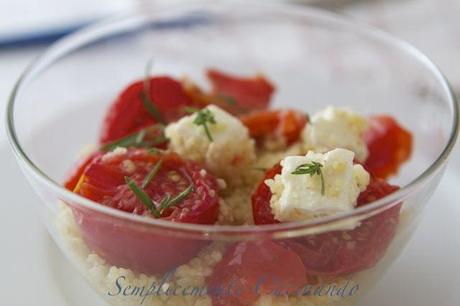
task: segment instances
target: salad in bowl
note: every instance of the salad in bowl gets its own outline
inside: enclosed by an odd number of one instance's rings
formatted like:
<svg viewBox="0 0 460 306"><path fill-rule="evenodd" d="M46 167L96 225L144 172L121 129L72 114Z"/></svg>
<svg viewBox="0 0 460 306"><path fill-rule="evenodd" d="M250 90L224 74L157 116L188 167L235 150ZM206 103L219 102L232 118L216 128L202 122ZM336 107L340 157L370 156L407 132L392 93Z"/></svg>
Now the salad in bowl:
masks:
<svg viewBox="0 0 460 306"><path fill-rule="evenodd" d="M105 22L58 42L23 75L9 103L8 128L12 144L25 173L46 204L39 211L55 241L98 293L112 305L208 305L212 306L293 305L352 305L372 287L402 250L415 228L421 212L440 179L457 131L457 107L447 84L436 68L420 52L393 38L319 11L287 6L252 4L243 12L230 3L205 6L180 6L172 10L137 12ZM347 65L343 58L324 54L333 44L346 54L360 53L369 56L357 67ZM51 110L34 112L34 100L48 101L68 97ZM46 85L61 71L60 86L48 92ZM276 37L285 48L275 52L268 48ZM69 76L69 62L83 78ZM93 83L94 76L104 75L103 82ZM390 68L380 63L391 55ZM134 68L147 66L145 76ZM408 82L407 75L419 78L413 83ZM86 96L93 96L93 103L84 102ZM77 89L70 99L68 88ZM155 60L147 62L147 53Z"/></svg>

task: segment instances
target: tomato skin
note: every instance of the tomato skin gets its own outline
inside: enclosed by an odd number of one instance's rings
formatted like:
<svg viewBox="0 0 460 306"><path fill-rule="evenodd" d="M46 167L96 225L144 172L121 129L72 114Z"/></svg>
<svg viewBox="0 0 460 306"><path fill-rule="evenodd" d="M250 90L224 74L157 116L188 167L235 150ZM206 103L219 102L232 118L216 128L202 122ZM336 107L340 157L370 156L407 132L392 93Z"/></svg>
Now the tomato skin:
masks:
<svg viewBox="0 0 460 306"><path fill-rule="evenodd" d="M282 136L288 145L293 143L299 140L300 135L308 120L306 114L293 110L270 110L268 111L262 111L254 112L241 116L240 118L243 123L249 130L251 136L260 142L262 140L267 137Z"/></svg>
<svg viewBox="0 0 460 306"><path fill-rule="evenodd" d="M382 258L395 235L399 220L399 215L401 204L397 204L392 207L374 216L362 221L360 226L350 231L333 231L284 241L286 247L295 252L301 257L308 275L312 275L334 277L367 269L372 267ZM281 166L277 165L265 173L267 174L252 196L253 215L255 224L270 224L279 223L272 214L270 205L271 193L269 187L263 182L281 172ZM372 179L367 189L360 194L357 200L357 206L363 206L396 191L399 187L391 185L381 179Z"/></svg>
<svg viewBox="0 0 460 306"><path fill-rule="evenodd" d="M209 69L206 74L211 84L212 88L210 92L205 92L197 85L187 79L182 82L182 86L192 100L195 107L200 108L213 104L222 108L234 115L238 115L258 110L267 110L274 90L274 86L264 76L260 75L249 77L242 77L231 75L215 69Z"/></svg>
<svg viewBox="0 0 460 306"><path fill-rule="evenodd" d="M102 155L102 153L98 151L97 151L90 154L89 155L78 162L75 168L73 168L71 172L68 174L66 179L64 183L64 187L69 190L73 191L77 185L79 181L81 176L90 163L97 158Z"/></svg>
<svg viewBox="0 0 460 306"><path fill-rule="evenodd" d="M253 77L239 77L219 71L215 69L209 69L206 74L212 85L215 94L231 97L235 99L238 107L242 109L242 112L246 112L250 110L262 110L267 109L272 95L274 91L274 87L263 75L257 75Z"/></svg>
<svg viewBox="0 0 460 306"><path fill-rule="evenodd" d="M274 87L264 76L260 75L253 77L239 77L219 71L215 69L209 69L206 74L212 85L214 95L234 98L237 104L232 107L234 113L239 114L255 110L263 110L267 109L272 95L274 91Z"/></svg>
<svg viewBox="0 0 460 306"><path fill-rule="evenodd" d="M71 205L74 216L81 231L84 239L89 248L111 265L118 267L128 268L139 273L151 274L164 273L176 268L180 265L185 263L197 255L209 242L205 241L179 237L168 234L165 230L155 229L151 226L145 226L100 213L93 210L74 205Z"/></svg>
<svg viewBox="0 0 460 306"><path fill-rule="evenodd" d="M131 84L124 90L110 107L105 118L100 139L100 143L106 143L120 138L152 124L162 122L157 122L145 108L142 101L142 95L144 92L144 81L140 80ZM192 101L182 87L181 83L170 77L164 76L150 78L150 99L161 114L166 123L174 121L185 115L185 106L192 106Z"/></svg>
<svg viewBox="0 0 460 306"><path fill-rule="evenodd" d="M308 281L302 261L297 254L289 250L277 242L266 240L254 242L242 242L234 244L227 249L222 260L215 266L212 274L207 280L207 286L211 296L213 306L243 306L250 305L258 299L260 295L270 294L275 291L285 293L294 292L305 285ZM225 292L218 292L219 288Z"/></svg>
<svg viewBox="0 0 460 306"><path fill-rule="evenodd" d="M272 168L267 171L264 177L251 197L253 214L254 222L259 225L264 224L270 224L281 223L277 220L276 220L271 210L270 201L272 194L270 189L264 182L269 179L273 179L276 175L281 173L282 168L279 163Z"/></svg>
<svg viewBox="0 0 460 306"><path fill-rule="evenodd" d="M129 175L140 186L141 182L153 165L163 158L163 164L156 176L144 190L153 199L158 202L165 194L169 193L174 196L185 189L192 181L194 185L194 191L178 205L163 212L161 219L174 222L208 224L213 224L217 221L219 200L216 194L217 186L216 179L208 173L204 175L200 173L201 167L196 164L182 159L175 154L171 153L160 156L149 154L145 149L129 149L125 154L113 156L109 159L102 157L97 158L85 170L75 192L100 204L137 215L150 215L145 205L137 199L124 181L124 176ZM84 239L90 248L112 265L129 268L135 271L145 273L163 273L184 263L194 257L207 242L169 235L167 230L152 226L144 225L119 218L90 209L75 205L71 205L76 220L83 234ZM136 168L133 173L127 173L123 166L125 160L132 162Z"/></svg>
<svg viewBox="0 0 460 306"><path fill-rule="evenodd" d="M365 167L373 176L385 179L391 175L396 174L401 164L409 159L412 151L413 141L411 133L402 127L395 119L390 116L384 115L370 116L368 120L369 127L364 136L369 152L369 156L365 163Z"/></svg>
<svg viewBox="0 0 460 306"><path fill-rule="evenodd" d="M399 220L399 215L401 204L398 204L374 216L362 221L360 226L352 230L346 231L336 231L298 239L291 243L288 243L291 248L297 252L304 262L307 272L315 275L335 277L361 271L371 268L380 261L385 254L388 247L394 238ZM365 191L361 193L358 199L358 206L363 206L395 191L399 188L398 187L390 185L384 181L378 179L373 181Z"/></svg>

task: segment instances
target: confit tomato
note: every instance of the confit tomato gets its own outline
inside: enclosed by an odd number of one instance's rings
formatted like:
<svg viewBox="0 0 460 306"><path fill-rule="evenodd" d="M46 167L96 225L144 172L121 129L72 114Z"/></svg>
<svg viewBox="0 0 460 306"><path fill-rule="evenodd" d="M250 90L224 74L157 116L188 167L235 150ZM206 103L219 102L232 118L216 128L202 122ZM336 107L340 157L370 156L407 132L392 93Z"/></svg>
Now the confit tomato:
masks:
<svg viewBox="0 0 460 306"><path fill-rule="evenodd" d="M143 128L137 132L136 132L110 142L104 143L95 151L90 154L77 163L77 165L68 175L64 183L64 185L68 190L73 191L77 185L83 173L90 163L105 153L103 152L111 151L119 146L128 147L140 147L166 149L167 139L164 134L164 127L158 124L156 124Z"/></svg>
<svg viewBox="0 0 460 306"><path fill-rule="evenodd" d="M279 221L275 219L270 206L270 201L272 194L270 189L264 182L268 179L273 179L276 175L281 173L282 168L279 163L272 168L266 171L265 175L262 181L258 186L251 196L253 216L255 224L261 225L262 224L272 224L279 223Z"/></svg>
<svg viewBox="0 0 460 306"><path fill-rule="evenodd" d="M75 166L67 176L67 178L64 183L64 187L70 191L74 191L74 190L77 185L79 180L83 173L90 163L98 157L102 155L103 153L99 151L95 151L84 158L77 163L76 168Z"/></svg>
<svg viewBox="0 0 460 306"><path fill-rule="evenodd" d="M170 77L164 76L159 77L152 77L149 81L149 97L145 101L145 88L143 80L135 82L130 85L124 90L110 107L105 117L100 140L101 143L109 142L122 137L154 123L168 123L176 120L185 115L185 106L192 106L192 101L183 88L181 83ZM149 111L152 107L157 110L157 116L153 115L151 110ZM150 105L149 110L144 103Z"/></svg>
<svg viewBox="0 0 460 306"><path fill-rule="evenodd" d="M190 80L185 79L182 84L184 89L193 101L195 107L201 108L211 104L214 104L235 115L242 114L257 110L263 110L267 109L274 91L274 87L264 76L260 75L252 77L241 77L232 75L213 69L209 69L206 73L212 87L211 92L205 92Z"/></svg>
<svg viewBox="0 0 460 306"><path fill-rule="evenodd" d="M236 101L234 107L240 113L242 113L254 110L263 110L267 108L270 102L271 96L274 91L274 87L263 75L258 75L254 77L248 78L239 77L232 75L213 69L209 69L207 72L207 76L212 85L214 94L232 98Z"/></svg>
<svg viewBox="0 0 460 306"><path fill-rule="evenodd" d="M361 225L353 230L345 231L336 231L299 239L289 243L289 247L294 250L301 256L307 271L312 274L329 276L333 277L350 273L357 272L373 267L384 255L395 235L399 220L400 204L396 204L395 206L380 213L361 222ZM362 206L385 196L397 190L398 187L390 185L384 181L378 179L373 181L365 191L361 193L358 199L358 206Z"/></svg>
<svg viewBox="0 0 460 306"><path fill-rule="evenodd" d="M114 152L95 158L85 169L75 189L76 193L103 205L133 214L153 217L149 209L134 193L124 180L128 177L141 186L144 179L161 159L161 166L149 184L143 189L157 208L162 199L167 195L174 197L193 185L193 191L185 196L179 203L161 211L160 219L176 222L204 224L214 224L217 220L219 204L216 179L207 172L203 174L202 167L192 162L186 161L174 153L152 154L143 149L130 149L120 154ZM166 231L132 222L97 212L88 208L72 206L77 222L82 230L84 238L90 248L111 264L132 269L144 273L161 273L176 267L194 257L205 244L205 242L168 235Z"/></svg>
<svg viewBox="0 0 460 306"><path fill-rule="evenodd" d="M245 306L250 305L258 299L260 295L273 294L282 295L291 293L305 285L307 281L306 275L303 263L297 254L276 242L265 240L267 241L247 242L241 242L233 245L227 249L222 260L215 266L211 275L207 280L207 289L212 298L212 306Z"/></svg>
<svg viewBox="0 0 460 306"><path fill-rule="evenodd" d="M259 111L240 116L240 118L243 123L249 130L251 136L260 142L262 140L267 137L283 137L288 145L299 140L300 135L308 120L307 115L297 111L291 110L270 110L268 111Z"/></svg>
<svg viewBox="0 0 460 306"><path fill-rule="evenodd" d="M334 277L371 268L382 258L394 237L399 221L399 215L401 204L396 204L395 206L365 220L355 229L347 231L335 231L293 239L285 241L285 246L298 254L301 258L309 275L327 276ZM270 224L278 222L271 212L270 204L271 192L263 180L252 196L253 215L255 224ZM360 194L357 201L357 206L362 206L381 198L397 190L398 186L393 186L380 179L372 179L370 184L365 191ZM273 178L277 174L281 172L281 167L278 165L267 172L265 179Z"/></svg>
<svg viewBox="0 0 460 306"><path fill-rule="evenodd" d="M412 146L413 142L411 133L402 127L395 119L390 116L382 115L377 116L372 116L368 118L369 127L364 136L369 152L369 156L365 163L366 169L374 176L382 178L386 178L391 175L396 173L402 163L409 159L412 151Z"/></svg>

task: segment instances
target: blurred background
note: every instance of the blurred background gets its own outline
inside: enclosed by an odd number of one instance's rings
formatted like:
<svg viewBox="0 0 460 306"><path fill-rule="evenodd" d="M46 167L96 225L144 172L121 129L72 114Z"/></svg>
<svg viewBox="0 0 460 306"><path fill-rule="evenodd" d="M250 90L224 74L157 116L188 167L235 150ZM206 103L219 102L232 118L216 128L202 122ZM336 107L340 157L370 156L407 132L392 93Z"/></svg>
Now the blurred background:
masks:
<svg viewBox="0 0 460 306"><path fill-rule="evenodd" d="M4 110L9 93L20 73L30 61L55 40L81 27L97 21L105 17L134 8L146 2L150 5L161 7L191 0L117 0L103 1L81 0L0 0L0 116L4 119ZM460 52L460 0L290 0L246 0L254 1L294 2L301 5L310 5L317 6L343 14L363 22L371 24L390 32L412 43L433 59L441 68L451 82L456 92L460 92L460 65L457 59ZM1 128L0 137L0 143L6 141L5 132Z"/></svg>

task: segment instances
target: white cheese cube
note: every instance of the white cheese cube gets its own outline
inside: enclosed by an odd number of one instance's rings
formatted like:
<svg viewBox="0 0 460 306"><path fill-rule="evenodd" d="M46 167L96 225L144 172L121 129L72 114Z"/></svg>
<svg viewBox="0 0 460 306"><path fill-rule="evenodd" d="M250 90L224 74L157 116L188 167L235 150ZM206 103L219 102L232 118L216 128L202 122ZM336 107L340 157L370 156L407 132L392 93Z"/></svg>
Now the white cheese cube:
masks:
<svg viewBox="0 0 460 306"><path fill-rule="evenodd" d="M209 110L214 118L216 124L210 123L207 124L212 140L207 135L203 125L198 125L193 122L198 115L197 113L186 116L175 122L168 125L165 130L165 134L170 140L170 149L185 158L203 163L213 174L223 178L231 182L239 181L241 172L246 171L249 166L255 161L255 145L254 140L250 138L248 129L244 126L240 120L218 107L210 104L205 110Z"/></svg>
<svg viewBox="0 0 460 306"><path fill-rule="evenodd" d="M270 205L275 216L280 221L298 221L352 210L356 206L356 202L360 192L364 191L369 183L370 179L369 173L360 165L353 165L354 152L344 149L336 149L324 154L310 151L306 156L289 156L281 161L282 172L273 179L264 181L271 189L272 195ZM321 174L293 174L300 165L311 165L313 161L322 165L320 169L324 183L324 191L322 187Z"/></svg>
<svg viewBox="0 0 460 306"><path fill-rule="evenodd" d="M329 106L325 109L315 114L311 119L302 132L302 138L307 150L312 150L316 152L325 152L337 148L342 148L350 150L354 152L356 156L356 160L360 162L364 162L368 155L368 150L363 138L363 135L367 127L367 122L366 118L345 108L338 108Z"/></svg>

